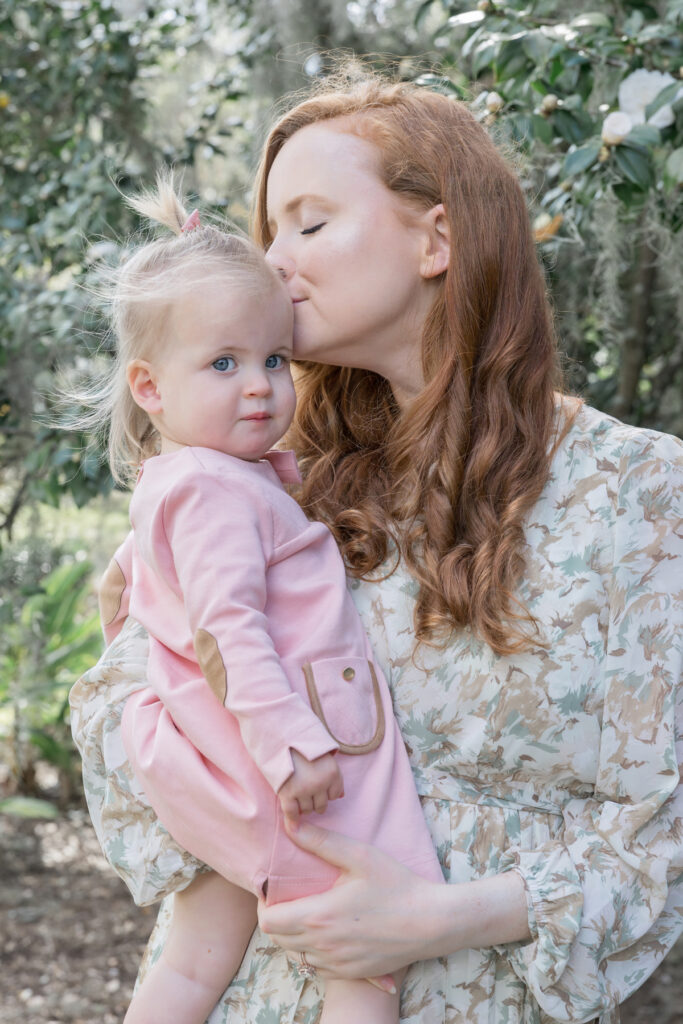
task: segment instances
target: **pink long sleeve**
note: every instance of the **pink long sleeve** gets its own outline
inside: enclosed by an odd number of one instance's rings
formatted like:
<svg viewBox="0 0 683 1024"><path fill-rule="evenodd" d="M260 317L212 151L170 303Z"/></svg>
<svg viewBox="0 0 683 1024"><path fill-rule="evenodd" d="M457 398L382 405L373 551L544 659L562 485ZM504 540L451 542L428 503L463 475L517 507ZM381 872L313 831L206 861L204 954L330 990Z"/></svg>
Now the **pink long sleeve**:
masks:
<svg viewBox="0 0 683 1024"><path fill-rule="evenodd" d="M153 602L156 581L147 568L154 568L172 593L182 598L196 658L214 694L237 719L246 749L276 793L292 772L291 748L310 760L337 749L333 739L300 694L293 689L273 644L266 615L266 567L275 555L271 510L262 507L259 493L249 493L249 480L239 480L239 494L225 479L201 470L168 485L162 501L148 521L149 529L138 530L136 505L131 506L136 532L146 565L137 566L135 585L147 608L154 607L158 613L159 629L150 631L167 643L174 638L162 635L167 611L175 612L174 604ZM182 700L174 699L169 681L174 673L151 670L150 679L181 730L189 713ZM219 736L205 737L212 749L219 745ZM220 729L220 715L206 730ZM165 650L156 652L160 663L165 660ZM177 616L171 614L168 619L172 626Z"/></svg>
<svg viewBox="0 0 683 1024"><path fill-rule="evenodd" d="M337 870L295 846L285 832L276 792L292 772L291 749L310 760L336 750L347 796L329 805L324 820L330 828L378 846L418 872L438 881L441 873L421 811L403 741L393 715L390 691L374 657L346 584L345 567L330 531L321 523L311 522L281 486L289 478L285 455L251 464L208 449L188 448L147 461L130 505L135 537L130 614L150 632L148 686L128 698L121 725L125 749L151 805L176 840L237 885L267 896L269 903L323 890L335 882Z"/></svg>

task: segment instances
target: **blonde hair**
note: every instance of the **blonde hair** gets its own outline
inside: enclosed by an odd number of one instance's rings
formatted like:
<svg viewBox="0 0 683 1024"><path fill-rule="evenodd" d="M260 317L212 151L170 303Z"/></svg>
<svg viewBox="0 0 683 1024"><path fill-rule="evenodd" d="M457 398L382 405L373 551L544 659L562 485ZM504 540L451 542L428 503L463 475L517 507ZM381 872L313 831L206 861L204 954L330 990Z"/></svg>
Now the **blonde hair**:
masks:
<svg viewBox="0 0 683 1024"><path fill-rule="evenodd" d="M265 144L255 195L254 234L261 246L271 242L265 190L270 169L286 141L305 126L336 120L340 129L367 139L378 148L381 181L394 193L426 209L443 202L451 231L450 262L422 331L422 367L426 383L420 397L401 415L386 379L364 370L303 363L297 376L298 407L288 440L296 449L305 478L300 500L309 517L325 520L334 533L352 576L371 578L389 555L402 558L418 584L414 617L417 642L445 642L453 629L469 627L498 654L510 654L541 640L534 616L520 601L518 586L525 567L525 522L547 483L558 422L554 391L561 382L552 315L521 186L486 131L462 102L411 84L357 72L328 79L312 97L296 104L273 127Z"/></svg>
<svg viewBox="0 0 683 1024"><path fill-rule="evenodd" d="M115 349L114 364L104 376L69 396L87 410L76 425L100 437L106 434L108 456L112 475L117 482L125 484L133 480L141 461L158 452L159 436L146 412L135 403L128 385L126 370L131 360L151 358L163 343L165 326L174 303L196 287L198 280L204 285L214 280L224 285L226 276L238 295L267 293L278 284L277 274L265 260L263 252L248 237L209 225L202 225L183 230L188 218L186 201L175 185L173 172L165 171L158 174L155 188L125 199L127 204L149 222L169 229L174 235L146 241L133 249L116 268L101 268L97 292L106 307Z"/></svg>

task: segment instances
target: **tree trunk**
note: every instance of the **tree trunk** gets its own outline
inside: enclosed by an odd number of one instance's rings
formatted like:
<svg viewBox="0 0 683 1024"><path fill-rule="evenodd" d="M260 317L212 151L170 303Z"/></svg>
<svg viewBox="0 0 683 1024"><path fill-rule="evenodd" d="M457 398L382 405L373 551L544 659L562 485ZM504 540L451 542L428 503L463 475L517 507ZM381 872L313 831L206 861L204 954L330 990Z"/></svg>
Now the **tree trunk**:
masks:
<svg viewBox="0 0 683 1024"><path fill-rule="evenodd" d="M631 300L629 306L629 321L625 331L618 377L617 392L611 406L611 410L615 416L628 420L633 416L635 408L642 369L648 355L648 338L656 276L656 255L647 238L643 237L636 247L636 263L631 280Z"/></svg>

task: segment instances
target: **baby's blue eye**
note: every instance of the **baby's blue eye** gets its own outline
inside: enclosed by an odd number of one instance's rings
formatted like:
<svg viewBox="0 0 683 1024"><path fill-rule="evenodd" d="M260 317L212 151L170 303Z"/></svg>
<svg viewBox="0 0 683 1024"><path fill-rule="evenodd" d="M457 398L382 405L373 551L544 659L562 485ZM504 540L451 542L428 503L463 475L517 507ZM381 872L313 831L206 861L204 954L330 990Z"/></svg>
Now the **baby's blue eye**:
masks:
<svg viewBox="0 0 683 1024"><path fill-rule="evenodd" d="M265 367L268 369L278 369L283 366L285 361L283 356L278 354L272 354L267 357L265 361Z"/></svg>
<svg viewBox="0 0 683 1024"><path fill-rule="evenodd" d="M234 358L230 356L223 356L225 357L220 357L212 363L213 368L222 373L235 369L236 364Z"/></svg>

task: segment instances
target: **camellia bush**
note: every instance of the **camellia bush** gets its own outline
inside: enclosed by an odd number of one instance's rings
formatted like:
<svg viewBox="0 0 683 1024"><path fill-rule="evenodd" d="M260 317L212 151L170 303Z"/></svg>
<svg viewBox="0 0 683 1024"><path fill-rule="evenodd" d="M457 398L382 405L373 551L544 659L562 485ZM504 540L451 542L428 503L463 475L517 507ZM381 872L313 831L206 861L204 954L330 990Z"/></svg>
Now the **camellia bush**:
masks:
<svg viewBox="0 0 683 1024"><path fill-rule="evenodd" d="M65 798L74 778L66 699L69 686L96 658L101 647L99 626L93 615L92 567L41 533L40 503L57 506L68 494L79 506L112 487L108 471L81 434L51 428L58 371L88 366L94 350L101 344L101 325L83 286L99 249L113 248L135 225L117 193L149 181L161 160L184 157L186 146L166 153L150 132L149 82L159 71L169 74L180 40L186 49L202 45L203 28L192 19L151 5L131 22L107 0L4 0L0 8L0 181L3 199L0 216L0 510L0 793L32 792L36 758L53 763Z"/></svg>
<svg viewBox="0 0 683 1024"><path fill-rule="evenodd" d="M77 365L84 367L102 340L102 326L90 305L86 285L90 265L108 248L112 249L136 227L136 220L123 204L118 189L129 192L149 183L161 162L190 163L199 131L164 144L170 133L159 126L153 87L159 79L172 77L175 63L201 47L208 25L190 8L184 13L157 5L140 6L103 0L4 0L0 10L0 175L3 199L0 215L0 299L4 311L0 331L0 544L9 537L20 510L33 499L57 505L67 493L80 505L112 486L102 462L87 450L82 436L49 429L50 399L57 389L57 371Z"/></svg>
<svg viewBox="0 0 683 1024"><path fill-rule="evenodd" d="M570 383L596 405L634 423L683 434L683 232L683 3L628 0L589 7L585 5L484 0L476 4L454 5L435 0L421 5L416 18L432 22L432 43L441 53L441 74L420 75L417 80L429 87L451 91L471 101L477 115L516 157L534 215L534 225L553 294Z"/></svg>

